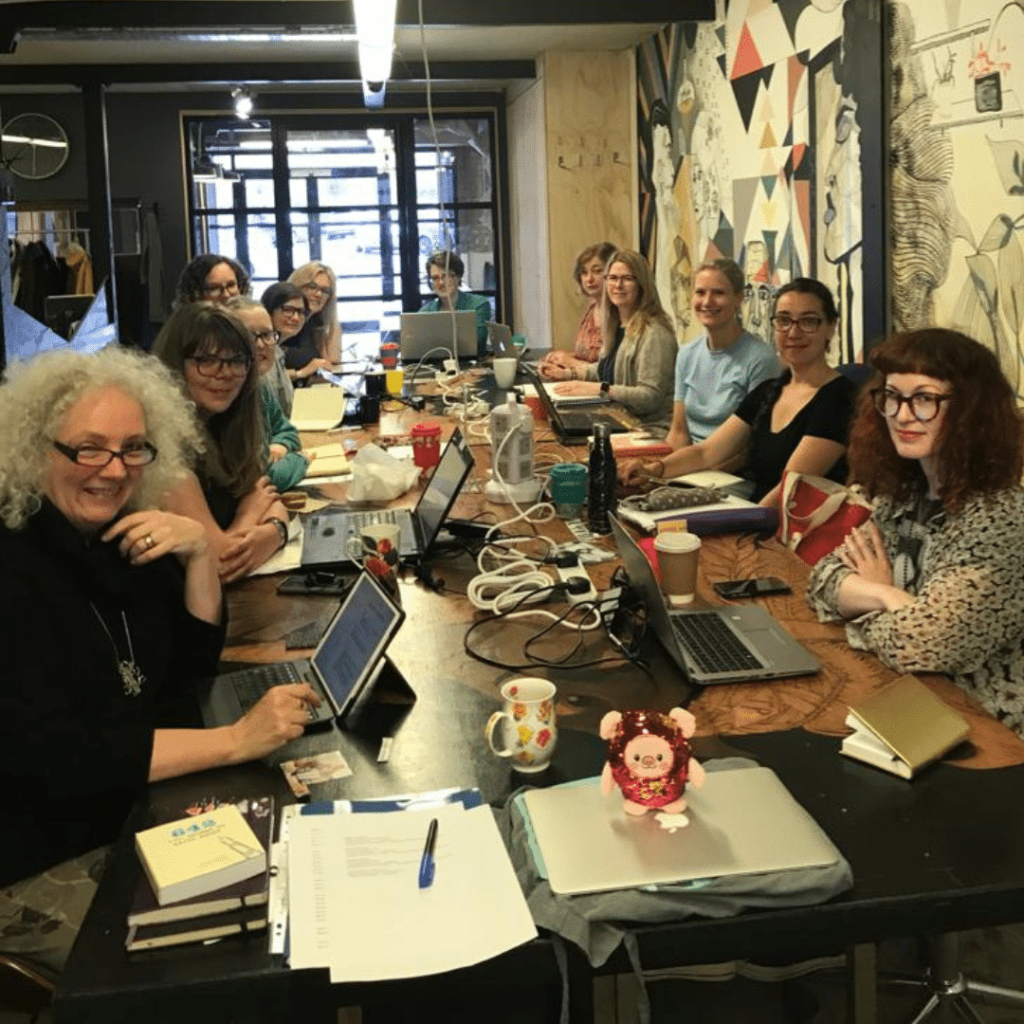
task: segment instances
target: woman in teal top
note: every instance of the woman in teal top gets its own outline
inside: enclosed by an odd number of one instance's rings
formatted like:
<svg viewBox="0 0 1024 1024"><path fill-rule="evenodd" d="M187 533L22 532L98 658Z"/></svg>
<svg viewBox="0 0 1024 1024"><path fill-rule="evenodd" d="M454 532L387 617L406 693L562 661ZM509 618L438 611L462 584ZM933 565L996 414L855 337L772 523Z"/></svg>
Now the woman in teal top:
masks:
<svg viewBox="0 0 1024 1024"><path fill-rule="evenodd" d="M487 353L487 323L492 317L490 299L467 292L459 291L465 270L464 263L457 254L447 251L438 251L430 255L426 263L426 273L431 287L438 297L423 305L421 312L451 311L475 311L477 320L478 356L482 359Z"/></svg>

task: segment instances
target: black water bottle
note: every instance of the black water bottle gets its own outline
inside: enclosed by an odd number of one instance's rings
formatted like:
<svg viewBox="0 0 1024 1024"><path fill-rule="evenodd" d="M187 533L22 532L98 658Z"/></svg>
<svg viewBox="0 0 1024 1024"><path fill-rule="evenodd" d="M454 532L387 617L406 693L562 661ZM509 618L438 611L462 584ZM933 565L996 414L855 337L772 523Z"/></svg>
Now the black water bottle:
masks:
<svg viewBox="0 0 1024 1024"><path fill-rule="evenodd" d="M616 496L617 480L616 465L608 427L604 424L595 424L589 459L588 490L588 526L591 532L597 534L607 534L611 528L608 516L616 510L617 500Z"/></svg>

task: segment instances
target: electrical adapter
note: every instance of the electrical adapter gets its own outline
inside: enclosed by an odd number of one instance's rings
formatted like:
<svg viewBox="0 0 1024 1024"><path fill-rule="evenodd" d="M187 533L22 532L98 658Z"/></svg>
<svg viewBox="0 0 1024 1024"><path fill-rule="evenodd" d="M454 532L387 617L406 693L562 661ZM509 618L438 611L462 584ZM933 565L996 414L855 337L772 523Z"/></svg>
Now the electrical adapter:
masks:
<svg viewBox="0 0 1024 1024"><path fill-rule="evenodd" d="M588 574L575 553L557 555L555 562L555 567L560 579L566 586L566 594L570 604L577 604L596 601L597 597L597 592Z"/></svg>

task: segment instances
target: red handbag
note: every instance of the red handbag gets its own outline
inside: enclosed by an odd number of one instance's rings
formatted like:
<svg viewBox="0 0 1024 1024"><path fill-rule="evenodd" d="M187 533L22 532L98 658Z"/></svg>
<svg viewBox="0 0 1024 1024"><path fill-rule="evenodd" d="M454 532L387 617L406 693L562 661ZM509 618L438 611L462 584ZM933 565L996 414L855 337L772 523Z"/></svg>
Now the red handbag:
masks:
<svg viewBox="0 0 1024 1024"><path fill-rule="evenodd" d="M848 488L825 478L786 471L782 479L778 536L779 540L811 566L839 546L853 529L867 521L871 514L871 506L858 487Z"/></svg>

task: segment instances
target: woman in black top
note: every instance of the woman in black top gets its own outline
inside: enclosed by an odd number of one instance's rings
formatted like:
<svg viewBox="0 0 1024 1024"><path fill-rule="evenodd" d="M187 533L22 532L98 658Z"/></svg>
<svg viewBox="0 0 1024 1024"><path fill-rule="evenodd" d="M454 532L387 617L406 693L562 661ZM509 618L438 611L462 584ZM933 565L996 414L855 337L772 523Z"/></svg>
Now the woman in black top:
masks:
<svg viewBox="0 0 1024 1024"><path fill-rule="evenodd" d="M760 384L722 425L703 442L675 451L661 460L642 465L637 459L623 464L619 474L625 483L637 482L644 474L660 477L671 477L723 465L746 451L746 463L741 473L752 485L751 499L767 506L777 505L781 476L786 469L846 481L845 451L857 387L827 363L826 354L839 318L831 292L816 279L798 278L778 289L772 321L776 345L786 368L780 378Z"/></svg>

